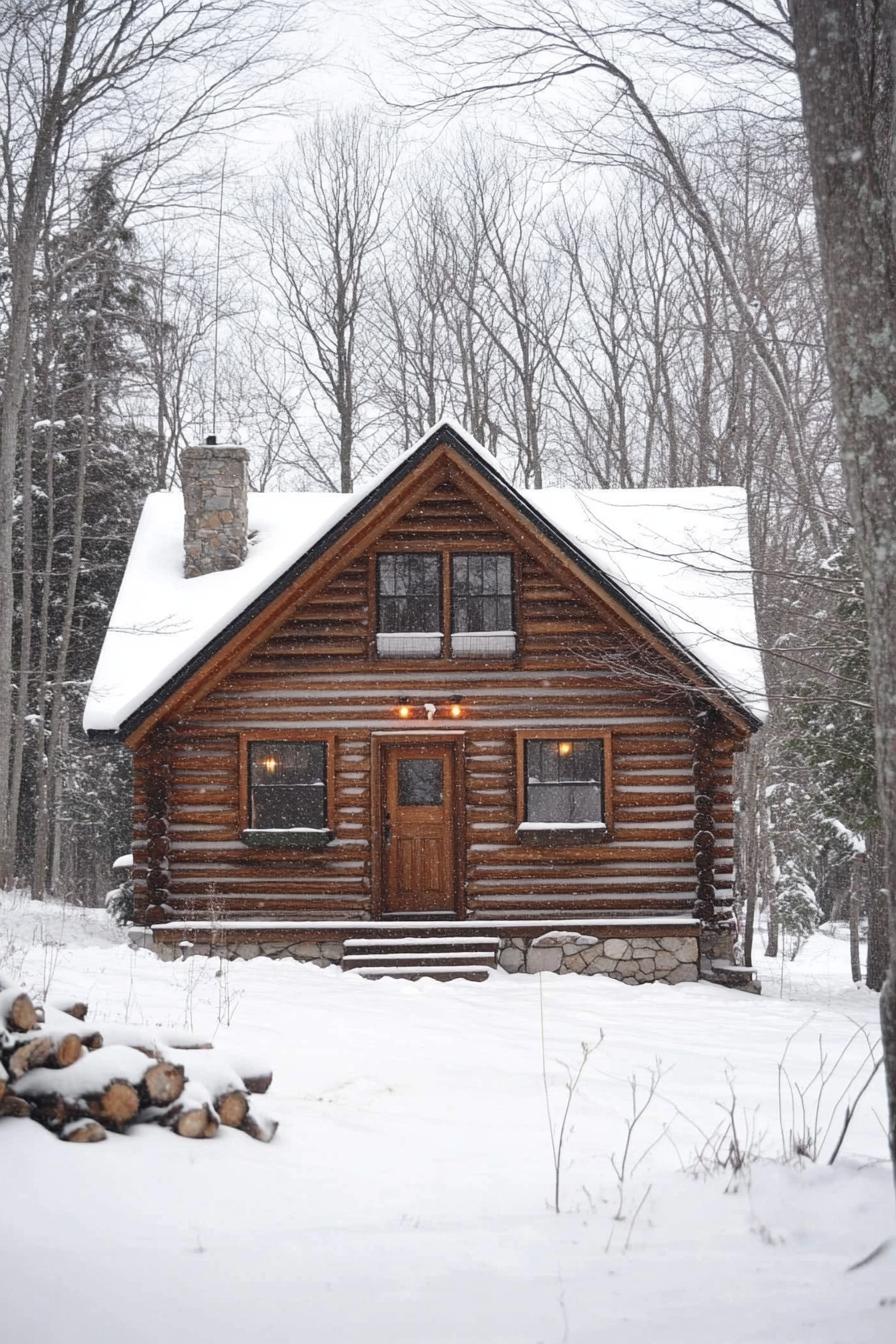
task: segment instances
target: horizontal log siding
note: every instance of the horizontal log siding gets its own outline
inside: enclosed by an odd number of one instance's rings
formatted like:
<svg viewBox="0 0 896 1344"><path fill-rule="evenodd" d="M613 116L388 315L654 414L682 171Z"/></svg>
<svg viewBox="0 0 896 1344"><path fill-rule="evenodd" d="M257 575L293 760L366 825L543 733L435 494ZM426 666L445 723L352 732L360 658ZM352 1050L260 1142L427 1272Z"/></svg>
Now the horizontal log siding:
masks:
<svg viewBox="0 0 896 1344"><path fill-rule="evenodd" d="M432 661L404 666L370 658L368 561L358 559L296 613L175 728L170 825L171 903L179 916L207 914L209 906L230 917L249 914L358 917L370 908L370 771L372 731L430 728L422 716L404 726L396 717L399 698L444 705L452 693L463 696L463 721L438 720L432 728L465 732L466 802L466 892L468 913L486 916L551 912L688 912L694 901L692 745L687 703L683 695L651 693L619 670L633 649L611 613L598 608L527 552L519 554L518 656L503 663ZM612 731L615 826L611 841L594 850L539 850L516 841L515 728L586 727ZM335 842L324 850L299 853L247 850L239 841L238 732L303 728L336 732ZM518 549L448 483L415 508L382 545L409 548L455 538ZM730 750L717 753L717 887L722 905L729 901L733 861ZM138 751L135 774L135 852L140 907L146 795Z"/></svg>

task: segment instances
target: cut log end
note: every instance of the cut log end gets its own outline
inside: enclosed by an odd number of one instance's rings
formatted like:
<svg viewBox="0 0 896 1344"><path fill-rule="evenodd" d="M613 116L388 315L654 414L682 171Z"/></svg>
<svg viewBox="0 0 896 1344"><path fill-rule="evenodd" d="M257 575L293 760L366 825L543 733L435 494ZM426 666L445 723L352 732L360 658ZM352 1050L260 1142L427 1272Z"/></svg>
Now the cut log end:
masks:
<svg viewBox="0 0 896 1344"><path fill-rule="evenodd" d="M56 1009L80 1021L85 1021L89 1012L88 1004L80 1001L70 1002L67 1000L55 1000L52 1004Z"/></svg>
<svg viewBox="0 0 896 1344"><path fill-rule="evenodd" d="M214 1106L221 1124L229 1128L241 1129L249 1111L249 1101L245 1093L238 1091L227 1091L216 1098Z"/></svg>
<svg viewBox="0 0 896 1344"><path fill-rule="evenodd" d="M86 1144L104 1141L107 1137L105 1128L94 1119L84 1118L65 1124L59 1133L59 1138L66 1142Z"/></svg>
<svg viewBox="0 0 896 1344"><path fill-rule="evenodd" d="M0 1118L28 1118L31 1114L31 1108L28 1100L8 1094L0 1098Z"/></svg>
<svg viewBox="0 0 896 1344"><path fill-rule="evenodd" d="M8 1001L4 1004L5 1012L5 1024L10 1031L22 1033L32 1031L40 1025L40 1017L29 996L23 991L18 993L5 996Z"/></svg>
<svg viewBox="0 0 896 1344"><path fill-rule="evenodd" d="M176 1116L171 1126L179 1136L192 1139L200 1139L211 1138L217 1134L219 1123L210 1106L203 1104L199 1106L191 1106L184 1109Z"/></svg>
<svg viewBox="0 0 896 1344"><path fill-rule="evenodd" d="M140 1108L139 1096L135 1088L125 1081L112 1081L99 1094L83 1099L90 1116L108 1127L122 1128L135 1118Z"/></svg>
<svg viewBox="0 0 896 1344"><path fill-rule="evenodd" d="M185 1073L182 1067L166 1061L159 1061L148 1068L140 1086L141 1100L146 1107L166 1107L177 1101L183 1092L185 1083Z"/></svg>

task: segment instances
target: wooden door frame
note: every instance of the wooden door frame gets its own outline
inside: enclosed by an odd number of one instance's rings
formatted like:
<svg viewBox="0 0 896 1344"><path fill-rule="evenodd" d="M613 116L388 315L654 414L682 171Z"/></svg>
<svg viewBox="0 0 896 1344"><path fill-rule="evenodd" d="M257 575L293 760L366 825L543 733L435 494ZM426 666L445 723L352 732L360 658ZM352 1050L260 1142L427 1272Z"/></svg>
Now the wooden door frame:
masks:
<svg viewBox="0 0 896 1344"><path fill-rule="evenodd" d="M465 763L465 732L457 730L425 731L411 730L375 732L371 733L370 819L371 865L371 914L374 919L382 919L385 914L385 874L383 832L384 769L387 749L396 746L450 746L453 754L454 782L452 841L454 848L454 913L457 919L466 919L465 888L466 854ZM425 919L425 912L419 918Z"/></svg>

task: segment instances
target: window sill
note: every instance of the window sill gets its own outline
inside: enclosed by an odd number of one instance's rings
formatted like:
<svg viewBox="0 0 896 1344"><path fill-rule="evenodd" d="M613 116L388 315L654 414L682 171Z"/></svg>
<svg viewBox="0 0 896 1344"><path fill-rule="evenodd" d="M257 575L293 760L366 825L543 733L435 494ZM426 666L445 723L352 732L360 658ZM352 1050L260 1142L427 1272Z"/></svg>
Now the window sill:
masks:
<svg viewBox="0 0 896 1344"><path fill-rule="evenodd" d="M332 830L324 828L254 829L244 829L240 834L240 841L249 848L270 850L275 849L321 849L330 844L335 837Z"/></svg>
<svg viewBox="0 0 896 1344"><path fill-rule="evenodd" d="M604 823L564 823L559 824L524 822L517 827L517 842L524 845L556 848L586 846L604 843L608 837L608 830Z"/></svg>
<svg viewBox="0 0 896 1344"><path fill-rule="evenodd" d="M376 640L377 655L382 658L438 658L442 651L442 632L421 632L419 633L377 633Z"/></svg>
<svg viewBox="0 0 896 1344"><path fill-rule="evenodd" d="M497 631L495 632L474 632L454 633L451 637L451 653L453 658L475 658L512 657L516 652L516 633L512 631Z"/></svg>

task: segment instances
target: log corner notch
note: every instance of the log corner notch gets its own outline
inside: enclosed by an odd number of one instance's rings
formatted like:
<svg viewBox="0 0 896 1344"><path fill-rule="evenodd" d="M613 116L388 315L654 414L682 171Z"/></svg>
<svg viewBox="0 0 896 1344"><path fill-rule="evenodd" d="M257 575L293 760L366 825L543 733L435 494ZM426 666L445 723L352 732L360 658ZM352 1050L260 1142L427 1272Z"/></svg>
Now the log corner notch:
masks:
<svg viewBox="0 0 896 1344"><path fill-rule="evenodd" d="M694 784L694 837L693 841L696 883L694 917L701 921L700 945L701 961L707 970L717 960L734 964L737 927L730 901L720 901L716 886L716 805L721 781L717 778L716 757L723 726L716 711L704 703L692 701L693 780Z"/></svg>
<svg viewBox="0 0 896 1344"><path fill-rule="evenodd" d="M694 818L694 857L696 872L696 890L694 916L706 926L716 927L718 923L715 881L715 829L714 712L706 706L693 703L693 774L695 807Z"/></svg>
<svg viewBox="0 0 896 1344"><path fill-rule="evenodd" d="M170 903L169 874L169 816L174 730L167 726L160 726L150 734L140 753L140 767L144 774L146 807L146 891L143 921L146 926L167 922L173 913Z"/></svg>

